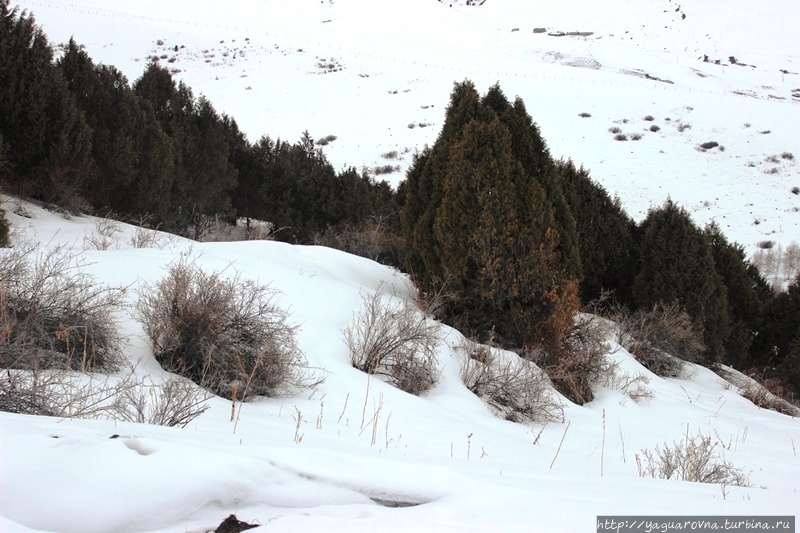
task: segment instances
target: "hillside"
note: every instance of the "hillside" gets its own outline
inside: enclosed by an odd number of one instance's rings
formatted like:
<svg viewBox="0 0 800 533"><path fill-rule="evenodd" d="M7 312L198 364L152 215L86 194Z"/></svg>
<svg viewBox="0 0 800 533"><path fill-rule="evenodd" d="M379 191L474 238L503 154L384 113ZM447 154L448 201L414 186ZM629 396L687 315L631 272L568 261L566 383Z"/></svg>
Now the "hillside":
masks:
<svg viewBox="0 0 800 533"><path fill-rule="evenodd" d="M414 396L354 368L345 334L377 291L387 309L433 326L409 277L398 270L327 247L294 245L268 240L205 243L88 215L67 216L3 194L0 205L11 225L12 249L0 249L0 260L26 249L32 262L49 260L121 296L110 314L120 334L122 363L114 372L64 373L41 370L32 375L64 387L52 417L0 412L0 530L11 532L211 532L230 514L269 531L593 531L600 515L795 516L798 509L800 426L797 418L758 407L741 395L751 379L732 371L733 384L703 367L689 364L679 377L661 378L647 370L618 341L616 325L602 321L607 368L589 404L578 406L544 386L539 416L515 418L465 387L462 368L486 355L539 376L538 368L511 352L469 344L460 331L444 325L435 326L435 385L425 394ZM800 140L800 53L791 23L800 19L800 6L782 1L680 4L667 0L602 3L574 0L547 5L520 1L237 0L223 5L205 0L60 2L27 0L18 5L32 12L54 46L74 37L97 62L117 66L132 82L155 60L237 122L251 142L263 135L294 141L307 129L336 169L354 166L399 185L417 152L437 140L453 83L470 78L481 92L498 81L507 96L521 96L553 155L583 165L638 223L668 198L686 209L700 226L712 220L751 257L769 242L778 249L800 240ZM247 287L267 287L278 309L285 312L314 387L301 387L243 403L234 383L233 401L207 394L162 369L141 319L141 296L181 263ZM736 476L704 483L658 478L658 454L691 446L722 473ZM137 414L151 421L167 387L177 383L195 396L192 417L174 427L129 421ZM26 375L8 369L0 380L1 401L39 401L7 387ZM70 326L59 322L56 337L70 349ZM128 411L113 404L115 395L128 401ZM780 285L790 275L773 273Z"/></svg>
<svg viewBox="0 0 800 533"><path fill-rule="evenodd" d="M424 398L410 395L352 368L342 333L361 306L362 296L379 289L395 291L394 302L411 297L407 279L390 268L326 248L293 246L269 241L201 244L157 233L145 249L132 246L137 229L86 217L66 218L23 203L25 216L10 214L18 239L29 238L51 248L58 245L85 261L83 269L100 283L129 288L119 324L127 337L123 349L129 367L109 377L93 375L94 386L123 379L129 372L160 384L169 377L157 364L132 307L140 288L161 278L182 253L207 271L235 272L280 290L280 304L299 327L297 341L312 367L323 369L327 379L317 390L242 404L213 397L206 412L182 429L105 420L62 419L0 413L2 431L0 509L4 531L132 532L137 531L212 531L229 513L274 531L521 531L568 532L592 530L598 514L698 515L790 515L796 513L800 426L795 418L760 409L707 369L696 367L683 379L662 379L651 374L610 338L609 357L619 362L618 380L597 389L597 399L581 408L561 399L562 415L550 423L513 423L494 416L489 407L465 388L458 374L464 355L456 349L463 339L457 331L443 327L438 347L439 382ZM638 477L647 451L700 437L707 437L717 461L728 462L749 477L751 488ZM651 398L632 399L633 388L651 392ZM638 375L640 386L620 391Z"/></svg>

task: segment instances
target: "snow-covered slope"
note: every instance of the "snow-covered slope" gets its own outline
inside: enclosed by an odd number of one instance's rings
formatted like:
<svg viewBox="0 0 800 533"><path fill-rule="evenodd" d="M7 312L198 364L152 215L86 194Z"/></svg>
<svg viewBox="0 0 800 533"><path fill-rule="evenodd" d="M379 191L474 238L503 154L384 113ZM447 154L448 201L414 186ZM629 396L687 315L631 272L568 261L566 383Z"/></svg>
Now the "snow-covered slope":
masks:
<svg viewBox="0 0 800 533"><path fill-rule="evenodd" d="M800 18L800 4L783 0L718 2L705 0L681 3L670 0L537 2L485 0L482 5L432 0L237 1L224 3L208 1L104 1L61 2L26 0L19 4L33 11L53 42L64 42L73 35L97 61L116 65L134 81L153 57L171 68L198 93L208 96L217 109L234 117L252 141L265 134L293 141L306 129L316 138L337 136L324 150L336 167L398 166L398 172L383 177L399 183L414 151L435 141L454 80L472 79L481 91L498 82L509 97L521 96L556 157L570 158L590 169L592 176L622 200L623 205L637 221L669 196L692 213L699 225L715 219L730 238L744 245L751 254L759 241L771 240L784 246L800 236L800 197L790 190L800 185L800 144L796 132L800 119L800 50L792 24ZM616 141L608 129L618 126L626 135L642 134L641 141ZM712 141L724 147L701 152L699 144ZM385 159L380 156L396 150L402 159Z"/></svg>
<svg viewBox="0 0 800 533"><path fill-rule="evenodd" d="M137 288L162 278L166 267L184 253L207 271L226 269L277 288L293 322L299 325L298 342L311 364L328 372L327 379L317 390L281 399L264 399L238 406L234 423L230 401L212 398L209 410L184 429L95 420L60 419L0 413L0 525L4 531L125 532L152 531L212 531L229 513L276 531L511 531L568 532L593 530L596 516L607 514L698 515L792 515L798 510L800 424L797 419L757 408L711 372L697 367L688 379L662 379L651 374L613 342L611 356L629 376L645 376L652 398L636 402L616 388L598 388L596 400L581 408L564 402L563 419L549 424L517 424L495 417L487 406L464 387L458 377L460 333L445 327L439 347L440 383L425 397L411 396L353 369L341 334L361 305L362 296L383 287L399 301L412 296L406 278L390 268L327 248L291 246L277 242L195 243L160 233L150 248L132 248L133 227L118 225L115 232L91 217L66 219L28 204L22 217L14 202L3 204L15 228L16 243L25 238L80 253L86 271L105 284L129 287L128 302L134 303ZM750 476L750 489L638 477L642 451L700 435L711 438L717 454ZM138 375L149 375L157 382L164 377L130 308L122 314L126 356ZM99 251L99 227L108 237Z"/></svg>

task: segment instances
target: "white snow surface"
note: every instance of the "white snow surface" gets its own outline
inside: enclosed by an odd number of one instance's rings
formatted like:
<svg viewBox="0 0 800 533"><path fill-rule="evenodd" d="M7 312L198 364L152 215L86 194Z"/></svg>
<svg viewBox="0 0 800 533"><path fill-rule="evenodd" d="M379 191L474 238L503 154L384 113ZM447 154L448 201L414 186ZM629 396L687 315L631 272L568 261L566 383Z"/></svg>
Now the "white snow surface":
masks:
<svg viewBox="0 0 800 533"><path fill-rule="evenodd" d="M261 241L202 244L160 233L153 248L132 248L129 242L137 229L119 224L106 250L96 250L98 218L69 218L8 199L3 206L13 224L15 243L26 239L40 243L42 249L60 245L83 260L83 270L104 285L129 288L120 326L125 335L125 357L135 373L157 381L169 376L158 365L133 311L138 287L156 282L183 253L206 271L222 270L269 285L281 293L280 304L291 312L291 322L298 325L298 343L312 365L328 373L320 388L280 399L260 399L235 406L236 422L229 401L213 397L208 410L184 429L100 420L58 419L0 412L0 528L4 531L53 531L78 533L212 531L229 513L272 531L592 531L597 515L794 515L798 509L800 424L797 419L758 408L708 370L697 367L684 379L662 379L651 374L613 341L609 351L628 374L648 377L653 399L636 402L613 388L597 387L595 400L581 407L564 401L563 419L546 425L514 423L498 418L459 381L459 332L443 326L439 350L440 382L424 397L411 396L352 368L342 333L361 306L362 296L381 289L399 301L414 296L407 277L388 267L331 249ZM751 488L639 478L636 459L642 452L699 434L711 437L721 458L750 475Z"/></svg>
<svg viewBox="0 0 800 533"><path fill-rule="evenodd" d="M108 250L90 249L99 225L94 217L65 218L26 203L23 217L8 198L3 206L15 229L14 241L33 240L43 248L62 245L82 255L85 270L103 284L128 287L128 304L134 305L137 286L159 280L183 252L204 269L234 271L279 290L310 364L329 373L317 391L237 405L238 424L231 423L231 403L215 397L208 411L184 429L126 423L0 414L0 530L80 532L206 532L232 513L269 531L593 531L597 515L796 515L800 509L799 420L755 407L710 371L697 367L686 379L662 379L651 374L613 342L611 355L628 371L649 377L653 398L636 403L616 389L598 387L596 400L581 407L565 402L563 422L518 425L498 418L459 382L458 332L444 327L439 352L440 381L424 398L409 395L353 369L342 335L365 295L382 287L399 300L413 297L408 278L391 269L332 249L263 242L201 244L162 234L153 248L135 249L128 242L135 229L122 224ZM24 1L55 44L74 36L97 62L116 65L133 81L141 74L150 55L167 55L180 78L237 121L252 141L264 134L293 141L307 128L315 138L337 135L323 150L336 167L400 164L401 171L388 177L398 183L415 150L435 141L453 82L470 78L482 92L497 80L508 97L521 96L554 155L583 163L638 221L668 196L688 209L700 224L715 219L730 238L753 250L760 240L797 241L800 199L790 189L800 184L797 160L780 157L785 152L800 157L800 98L791 96L800 85L800 54L793 22L800 19L800 3L777 0L714 2L568 0L556 3L488 0L481 6L426 0L247 1L44 1ZM711 435L725 459L749 474L752 487L743 488L638 477L636 454L698 434ZM121 318L126 357L138 375L165 378L130 307ZM615 142L608 128L644 133L641 141ZM712 139L726 147L701 153L696 145ZM532 30L595 33L557 37ZM384 160L380 155L396 149L404 159ZM701 62L704 53L727 66ZM730 65L728 56L755 67ZM383 402L374 428L369 421ZM637 72L674 83L644 79ZM378 502L409 504L391 508Z"/></svg>

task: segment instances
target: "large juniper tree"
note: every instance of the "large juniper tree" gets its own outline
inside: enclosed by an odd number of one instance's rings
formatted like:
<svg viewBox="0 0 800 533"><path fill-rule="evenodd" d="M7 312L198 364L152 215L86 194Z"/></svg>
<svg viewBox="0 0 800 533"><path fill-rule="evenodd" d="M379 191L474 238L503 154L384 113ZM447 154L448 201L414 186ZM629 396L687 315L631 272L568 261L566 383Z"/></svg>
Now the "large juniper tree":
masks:
<svg viewBox="0 0 800 533"><path fill-rule="evenodd" d="M707 362L722 360L724 356L724 343L729 331L726 289L716 271L710 245L705 235L692 221L688 213L668 199L661 208L651 209L639 228L641 250L637 272L633 282L633 297L637 307L650 308L658 302L677 303L688 313L690 317L704 328L704 338L707 348Z"/></svg>
<svg viewBox="0 0 800 533"><path fill-rule="evenodd" d="M434 145L416 157L403 188L406 194L402 217L412 275L424 293L442 288L451 296L443 310L444 318L479 336L486 337L493 331L496 339L505 345L521 347L548 344L563 333L576 307L574 275L580 267L571 250L576 237L574 231L565 239L561 233L571 231L566 215L559 224L557 204L547 194L549 189L557 190L554 183L548 184L553 166L546 152L537 155L545 146L531 120L519 118L521 102L513 107L495 86L482 100L470 81L455 84L443 129ZM515 134L524 137L526 149L515 147Z"/></svg>

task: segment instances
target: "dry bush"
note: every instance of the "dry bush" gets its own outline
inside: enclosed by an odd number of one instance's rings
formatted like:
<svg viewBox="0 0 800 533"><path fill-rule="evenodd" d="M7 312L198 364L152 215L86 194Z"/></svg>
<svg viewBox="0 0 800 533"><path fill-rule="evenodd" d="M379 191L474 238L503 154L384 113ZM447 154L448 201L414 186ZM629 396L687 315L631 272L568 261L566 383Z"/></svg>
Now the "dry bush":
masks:
<svg viewBox="0 0 800 533"><path fill-rule="evenodd" d="M538 349L532 351L525 356L538 364L547 374L556 390L573 402L581 405L594 399L593 384L601 382L609 370L607 355L610 349L606 341L608 333L608 323L597 315L577 314L574 321L574 327L563 338L559 346L551 350Z"/></svg>
<svg viewBox="0 0 800 533"><path fill-rule="evenodd" d="M124 290L99 286L94 278L82 271L83 264L72 254L60 247L38 252L33 244L25 244L0 255L0 367L26 369L69 368L82 371L113 370L118 367L121 357L121 340L118 332L115 314L122 302Z"/></svg>
<svg viewBox="0 0 800 533"><path fill-rule="evenodd" d="M179 378L173 378L160 385L133 378L133 373L122 379L93 377L60 370L6 370L0 376L0 411L24 414L74 418L105 419L171 426L184 427L207 410L209 394L190 382Z"/></svg>
<svg viewBox="0 0 800 533"><path fill-rule="evenodd" d="M498 355L493 348L464 339L455 349L463 356L460 374L462 381L469 390L482 399L501 417L516 422L529 422L546 423L563 419L563 406L555 394L549 379L545 373L533 364L523 359L516 361L505 359Z"/></svg>
<svg viewBox="0 0 800 533"><path fill-rule="evenodd" d="M764 370L752 369L745 374L723 365L713 365L712 370L729 384L736 387L740 395L752 402L756 406L774 411L794 417L800 417L800 407L793 402L793 396L790 388L784 383L780 377L766 377Z"/></svg>
<svg viewBox="0 0 800 533"><path fill-rule="evenodd" d="M354 367L369 374L375 375L406 392L417 395L423 394L432 388L438 380L437 359L436 349L439 341L440 324L420 311L408 300L398 304L384 303L385 296L381 287L376 292L362 296L362 309L354 315L353 322L342 332Z"/></svg>
<svg viewBox="0 0 800 533"><path fill-rule="evenodd" d="M643 137L644 136L640 133L634 133L630 135L631 140L636 141L641 140Z"/></svg>
<svg viewBox="0 0 800 533"><path fill-rule="evenodd" d="M700 362L705 349L702 331L677 304L658 303L649 311L640 310L633 312L623 309L618 309L612 312L612 317L618 323L617 342L633 355L644 366L657 375L663 377L680 377L684 371L685 361Z"/></svg>
<svg viewBox="0 0 800 533"><path fill-rule="evenodd" d="M172 378L161 384L155 384L151 379L149 383L142 381L135 387L125 387L117 397L114 404L114 419L133 422L184 428L196 418L209 409L208 403L211 394L190 381L178 377Z"/></svg>
<svg viewBox="0 0 800 533"><path fill-rule="evenodd" d="M618 127L616 126L610 127L608 131L612 134L617 134L621 133L622 130Z"/></svg>
<svg viewBox="0 0 800 533"><path fill-rule="evenodd" d="M750 487L749 476L722 458L715 452L719 442L712 442L711 437L699 434L693 438L686 437L683 442L677 441L671 446L665 443L663 448L658 446L653 450L644 449L636 457L639 476L663 479L674 479L684 481L718 484L746 487Z"/></svg>
<svg viewBox="0 0 800 533"><path fill-rule="evenodd" d="M183 259L172 266L165 277L155 285L145 285L139 292L138 315L153 346L154 355L165 369L188 378L214 393L229 399L236 397L242 400L251 395L275 396L316 385L316 378L309 372L304 355L297 345L295 337L296 326L289 325L287 312L278 306L278 291L240 278L238 272L228 279L220 272L209 273Z"/></svg>
<svg viewBox="0 0 800 533"><path fill-rule="evenodd" d="M615 135L614 138L616 141L627 141L628 139L627 135L626 135L622 133L619 133Z"/></svg>
<svg viewBox="0 0 800 533"><path fill-rule="evenodd" d="M373 217L357 225L349 225L339 230L329 230L314 236L314 244L325 246L337 249L384 264L400 268L404 263L404 249L402 236L392 230L384 217Z"/></svg>
<svg viewBox="0 0 800 533"><path fill-rule="evenodd" d="M601 375L597 383L611 389L617 390L635 402L652 399L653 395L652 390L647 386L650 382L649 378L643 374L637 373L632 374L621 368L620 362L607 359L605 371Z"/></svg>
<svg viewBox="0 0 800 533"><path fill-rule="evenodd" d="M108 250L119 243L119 238L117 234L122 232L122 228L119 222L110 218L113 215L109 214L104 218L95 218L95 231L84 235L83 244L83 248L87 250Z"/></svg>

